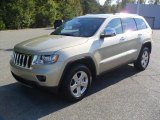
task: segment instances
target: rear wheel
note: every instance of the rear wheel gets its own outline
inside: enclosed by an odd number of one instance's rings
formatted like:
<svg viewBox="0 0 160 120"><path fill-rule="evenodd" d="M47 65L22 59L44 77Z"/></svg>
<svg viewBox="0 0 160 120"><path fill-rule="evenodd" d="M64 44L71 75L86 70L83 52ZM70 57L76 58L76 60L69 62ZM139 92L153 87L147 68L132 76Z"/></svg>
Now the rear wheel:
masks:
<svg viewBox="0 0 160 120"><path fill-rule="evenodd" d="M62 82L62 86L61 91L64 98L69 100L72 101L77 101L82 99L86 94L91 84L91 81L92 79L90 70L84 65L79 64L77 65L76 65L70 68L65 75L65 76Z"/></svg>
<svg viewBox="0 0 160 120"><path fill-rule="evenodd" d="M134 67L138 70L145 70L147 68L150 58L150 52L148 47L143 47L136 62L134 62Z"/></svg>

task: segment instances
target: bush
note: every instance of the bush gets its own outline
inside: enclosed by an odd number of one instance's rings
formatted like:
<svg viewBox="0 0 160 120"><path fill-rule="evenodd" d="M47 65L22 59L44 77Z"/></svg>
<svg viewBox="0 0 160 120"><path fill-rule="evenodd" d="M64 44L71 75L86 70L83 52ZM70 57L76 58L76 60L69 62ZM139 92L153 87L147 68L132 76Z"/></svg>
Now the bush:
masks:
<svg viewBox="0 0 160 120"><path fill-rule="evenodd" d="M1 30L5 29L5 25L3 21L1 19L0 22L0 30Z"/></svg>

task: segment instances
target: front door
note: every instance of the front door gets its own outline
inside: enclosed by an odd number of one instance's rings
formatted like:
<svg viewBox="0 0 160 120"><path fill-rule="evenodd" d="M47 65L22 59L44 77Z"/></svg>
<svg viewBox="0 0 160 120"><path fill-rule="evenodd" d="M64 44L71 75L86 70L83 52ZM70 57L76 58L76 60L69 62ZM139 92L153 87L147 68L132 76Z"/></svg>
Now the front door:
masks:
<svg viewBox="0 0 160 120"><path fill-rule="evenodd" d="M116 32L116 36L109 37L105 37L105 38L99 40L100 44L100 47L98 51L100 56L99 67L99 71L100 73L115 67L119 65L122 61L119 60L120 54L124 51L121 48L121 42L124 38L125 40L123 33L121 22L121 19L119 18L115 18L111 20L106 27L107 28L113 28Z"/></svg>

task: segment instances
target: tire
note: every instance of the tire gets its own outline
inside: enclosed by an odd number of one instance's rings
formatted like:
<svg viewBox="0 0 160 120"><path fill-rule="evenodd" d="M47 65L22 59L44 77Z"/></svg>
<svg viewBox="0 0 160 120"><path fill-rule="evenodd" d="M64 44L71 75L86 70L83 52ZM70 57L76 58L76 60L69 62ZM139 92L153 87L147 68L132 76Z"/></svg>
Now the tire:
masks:
<svg viewBox="0 0 160 120"><path fill-rule="evenodd" d="M73 101L75 102L80 100L84 98L85 94L86 95L91 84L92 79L90 70L86 66L81 64L76 64L78 65L75 65L69 69L68 70L64 76L64 79L62 80L61 89L60 91L63 98L69 100L69 101Z"/></svg>
<svg viewBox="0 0 160 120"><path fill-rule="evenodd" d="M136 69L140 71L142 71L146 69L149 63L150 57L150 53L149 48L144 46L141 51L138 58L134 63L135 70Z"/></svg>

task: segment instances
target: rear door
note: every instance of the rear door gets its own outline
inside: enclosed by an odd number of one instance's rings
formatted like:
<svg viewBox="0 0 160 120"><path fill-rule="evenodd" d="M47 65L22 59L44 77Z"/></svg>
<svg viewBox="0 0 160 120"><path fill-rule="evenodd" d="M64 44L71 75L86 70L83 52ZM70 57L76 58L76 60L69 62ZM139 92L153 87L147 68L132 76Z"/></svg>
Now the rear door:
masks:
<svg viewBox="0 0 160 120"><path fill-rule="evenodd" d="M145 23L144 19L140 18L134 18L137 26L138 32L138 34L139 44L137 45L139 50L140 51L142 44L147 41L151 41L152 35L152 31L149 27L148 25L147 27L146 21ZM138 51L137 55L137 57L139 53Z"/></svg>

